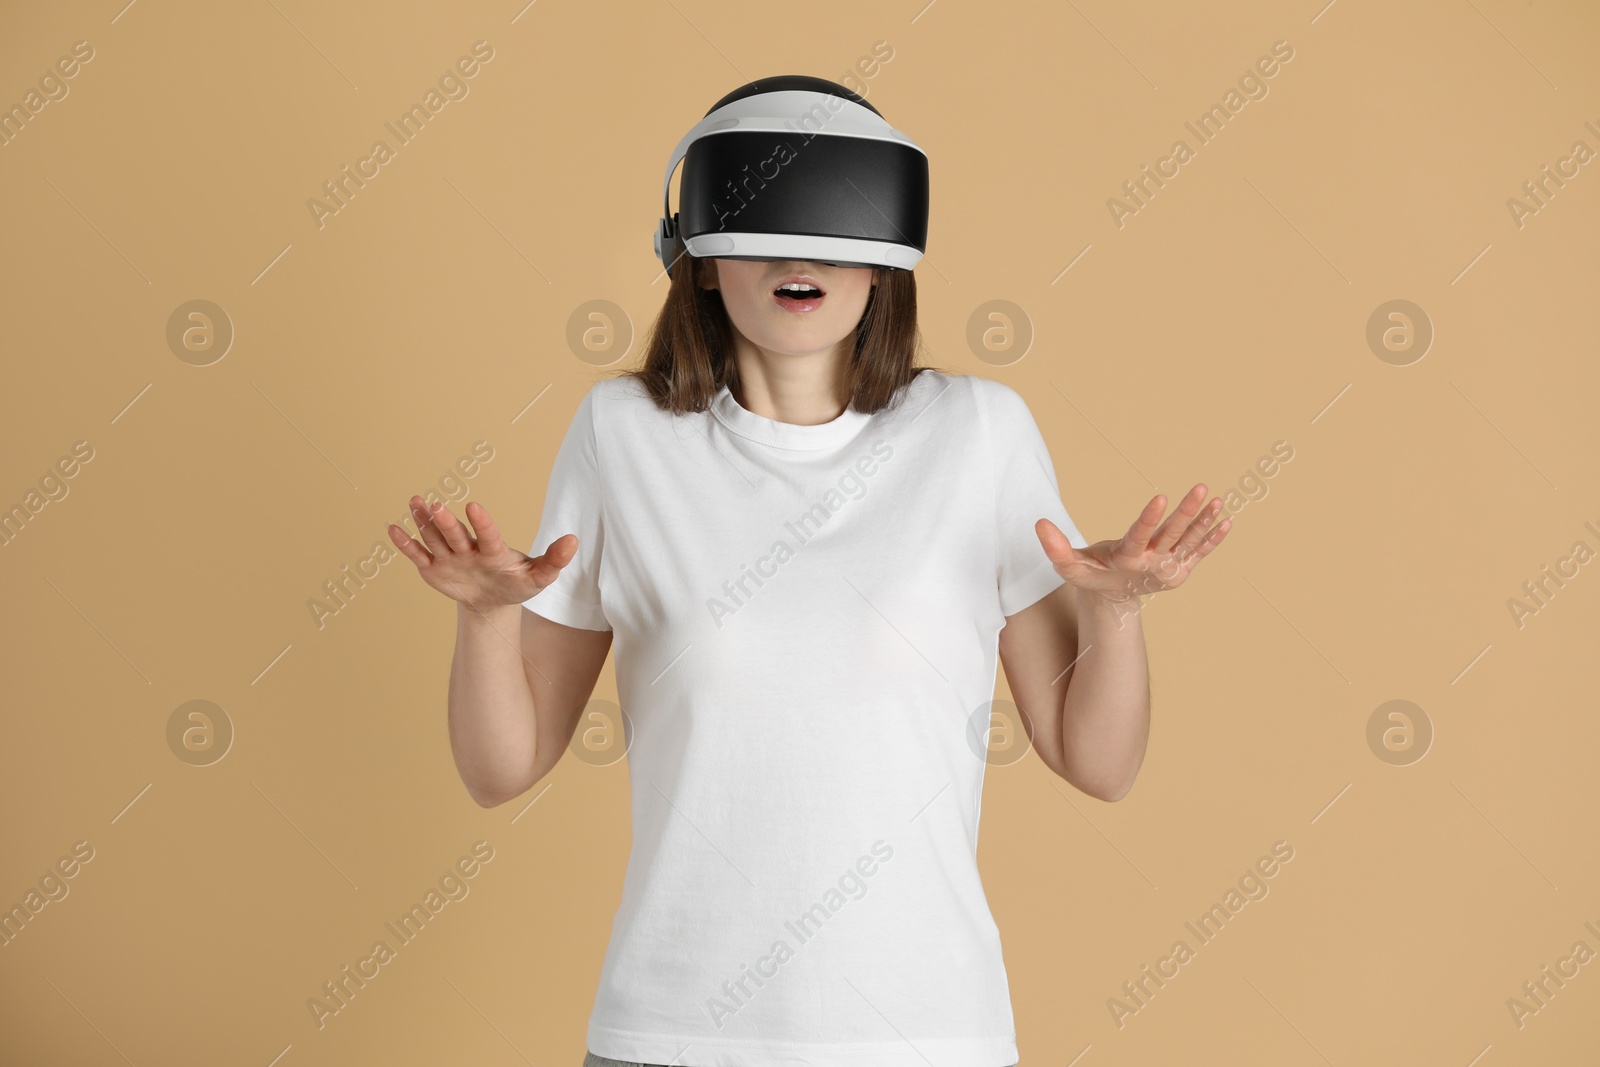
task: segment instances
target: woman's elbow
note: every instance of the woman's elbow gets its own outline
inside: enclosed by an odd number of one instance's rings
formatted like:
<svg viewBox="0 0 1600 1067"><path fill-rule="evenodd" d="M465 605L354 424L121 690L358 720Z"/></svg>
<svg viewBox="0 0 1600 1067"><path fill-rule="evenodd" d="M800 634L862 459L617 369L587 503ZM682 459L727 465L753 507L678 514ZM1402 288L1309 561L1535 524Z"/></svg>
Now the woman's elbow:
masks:
<svg viewBox="0 0 1600 1067"><path fill-rule="evenodd" d="M1070 780L1072 784L1082 792L1089 796L1107 803L1115 803L1127 797L1132 789L1138 773L1136 768L1127 778L1118 780Z"/></svg>
<svg viewBox="0 0 1600 1067"><path fill-rule="evenodd" d="M500 806L514 799L531 788L531 782L525 784L501 783L494 784L464 780L464 784L470 797L481 807L487 809Z"/></svg>
<svg viewBox="0 0 1600 1067"><path fill-rule="evenodd" d="M1125 798L1131 791L1133 784L1131 780L1121 786L1091 794L1100 800L1110 803L1115 803Z"/></svg>
<svg viewBox="0 0 1600 1067"><path fill-rule="evenodd" d="M464 783L467 791L472 800L481 807L487 809L499 806L509 800L510 796L495 793L475 787L470 783Z"/></svg>

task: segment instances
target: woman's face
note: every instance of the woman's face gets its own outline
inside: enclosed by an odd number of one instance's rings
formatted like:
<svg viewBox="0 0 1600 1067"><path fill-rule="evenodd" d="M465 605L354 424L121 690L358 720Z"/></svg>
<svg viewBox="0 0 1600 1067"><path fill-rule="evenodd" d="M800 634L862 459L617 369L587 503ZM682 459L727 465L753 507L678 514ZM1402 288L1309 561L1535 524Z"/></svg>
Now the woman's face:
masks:
<svg viewBox="0 0 1600 1067"><path fill-rule="evenodd" d="M706 261L700 285L720 290L729 318L739 334L760 349L773 354L806 355L835 351L840 343L854 334L879 275L876 268L835 266L811 261L791 260L757 261L713 258ZM799 299L777 295L782 285L792 279L819 289L822 295Z"/></svg>

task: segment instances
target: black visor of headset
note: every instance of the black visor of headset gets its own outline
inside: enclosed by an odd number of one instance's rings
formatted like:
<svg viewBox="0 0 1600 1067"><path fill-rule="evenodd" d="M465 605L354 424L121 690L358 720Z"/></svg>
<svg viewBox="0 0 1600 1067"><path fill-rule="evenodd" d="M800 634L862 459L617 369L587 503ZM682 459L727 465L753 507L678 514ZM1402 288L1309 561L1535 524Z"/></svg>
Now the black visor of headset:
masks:
<svg viewBox="0 0 1600 1067"><path fill-rule="evenodd" d="M757 81L722 98L680 142L669 161L663 187L664 215L655 231L655 252L669 272L677 255L754 260L793 260L910 270L926 250L929 191L927 155L906 135L892 128L865 99L834 83L806 76L788 76ZM670 209L670 179L680 160L683 164L678 213Z"/></svg>

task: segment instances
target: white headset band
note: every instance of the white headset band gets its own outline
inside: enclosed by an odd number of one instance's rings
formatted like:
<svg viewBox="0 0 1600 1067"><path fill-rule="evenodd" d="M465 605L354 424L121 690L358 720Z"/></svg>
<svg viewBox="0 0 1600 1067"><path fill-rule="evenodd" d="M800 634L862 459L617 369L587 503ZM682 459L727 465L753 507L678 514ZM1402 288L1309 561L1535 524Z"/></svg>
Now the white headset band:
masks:
<svg viewBox="0 0 1600 1067"><path fill-rule="evenodd" d="M756 233L715 233L691 237L684 241L686 253L697 258L714 257L750 257L867 264L905 269L913 269L923 256L922 252L908 245L836 236Z"/></svg>

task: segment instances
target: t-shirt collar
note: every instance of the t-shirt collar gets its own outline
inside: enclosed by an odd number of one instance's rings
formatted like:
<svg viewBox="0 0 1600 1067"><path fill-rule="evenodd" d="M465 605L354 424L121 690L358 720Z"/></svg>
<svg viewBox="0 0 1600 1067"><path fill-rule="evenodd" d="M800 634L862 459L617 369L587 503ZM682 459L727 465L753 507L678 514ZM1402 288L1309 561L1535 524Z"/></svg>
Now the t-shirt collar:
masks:
<svg viewBox="0 0 1600 1067"><path fill-rule="evenodd" d="M842 445L853 439L871 419L871 415L849 408L827 423L804 425L781 422L749 411L740 405L727 385L723 385L713 399L710 408L715 417L733 432L743 437L780 448L796 450L818 450Z"/></svg>

